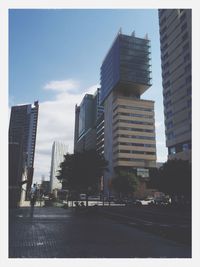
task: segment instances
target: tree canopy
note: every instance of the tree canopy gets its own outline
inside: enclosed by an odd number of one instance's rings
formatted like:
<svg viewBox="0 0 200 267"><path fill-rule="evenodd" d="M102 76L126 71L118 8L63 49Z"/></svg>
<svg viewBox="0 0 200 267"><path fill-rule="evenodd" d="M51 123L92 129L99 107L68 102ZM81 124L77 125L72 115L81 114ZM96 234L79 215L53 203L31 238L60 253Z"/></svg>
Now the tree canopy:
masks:
<svg viewBox="0 0 200 267"><path fill-rule="evenodd" d="M119 170L116 175L113 179L112 182L112 186L114 190L118 193L120 197L122 196L126 196L130 195L137 190L137 188L139 183L139 179L134 173L130 173L126 171L120 170Z"/></svg>
<svg viewBox="0 0 200 267"><path fill-rule="evenodd" d="M106 168L108 163L107 162L102 155L100 155L94 150L88 150L90 151L85 151L81 153L67 154L64 157L64 161L60 165L60 169L59 174L57 178L62 181L63 187L71 191L74 191L78 193L93 193L97 192L99 183L100 183L100 178L103 174L103 172Z"/></svg>
<svg viewBox="0 0 200 267"><path fill-rule="evenodd" d="M159 190L163 192L172 196L174 195L179 196L185 196L186 198L190 198L191 196L191 165L188 161L180 160L168 160L158 171L154 171L150 176L150 185L155 187Z"/></svg>

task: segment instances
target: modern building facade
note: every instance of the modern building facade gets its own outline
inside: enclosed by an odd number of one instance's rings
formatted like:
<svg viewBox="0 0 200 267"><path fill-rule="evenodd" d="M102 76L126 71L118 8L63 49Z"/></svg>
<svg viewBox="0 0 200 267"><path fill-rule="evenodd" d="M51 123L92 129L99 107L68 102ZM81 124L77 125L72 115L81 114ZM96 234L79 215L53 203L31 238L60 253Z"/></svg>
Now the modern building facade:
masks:
<svg viewBox="0 0 200 267"><path fill-rule="evenodd" d="M60 142L55 141L52 146L52 153L51 162L50 179L50 191L53 192L54 190L58 190L62 188L62 184L59 181L56 176L59 174L58 171L60 168L60 163L64 161L64 155L67 154L68 150L68 146L67 145Z"/></svg>
<svg viewBox="0 0 200 267"><path fill-rule="evenodd" d="M143 100L139 97L151 86L150 45L147 35L144 39L135 37L134 32L131 36L122 34L120 30L102 64L101 69L101 102L104 106L104 154L105 158L109 163L108 171L104 174L104 192L108 194L110 181L115 176L115 170L120 168L134 172L147 173L148 177L148 169L156 166L155 122L154 115L154 101Z"/></svg>
<svg viewBox="0 0 200 267"><path fill-rule="evenodd" d="M75 107L75 123L74 144L74 151L77 152L82 152L85 150L96 149L97 147L97 126L100 122L101 120L100 119L103 113L103 108L100 104L100 89L98 88L94 95L88 94L85 95L80 105Z"/></svg>
<svg viewBox="0 0 200 267"><path fill-rule="evenodd" d="M191 94L192 90L191 61L191 9L159 9L159 16L160 38L161 54L162 70L163 90L165 125L166 141L166 145L168 149L168 159L182 159L191 161Z"/></svg>
<svg viewBox="0 0 200 267"><path fill-rule="evenodd" d="M30 190L32 182L34 169L34 162L35 148L37 128L38 114L39 106L38 101L35 101L33 106L32 104L25 105L13 106L11 109L10 121L9 130L9 182L10 180L9 187L13 189L13 184L16 188L10 191L10 195L12 195L11 191L16 190L21 190L21 185L23 182L27 184L26 189L27 193Z"/></svg>

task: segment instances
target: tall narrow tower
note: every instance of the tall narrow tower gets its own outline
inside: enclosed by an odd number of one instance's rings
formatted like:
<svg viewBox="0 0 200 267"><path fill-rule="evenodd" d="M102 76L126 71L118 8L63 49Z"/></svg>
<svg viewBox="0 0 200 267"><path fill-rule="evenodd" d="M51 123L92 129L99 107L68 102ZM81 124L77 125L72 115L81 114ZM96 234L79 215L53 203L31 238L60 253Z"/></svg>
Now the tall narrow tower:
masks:
<svg viewBox="0 0 200 267"><path fill-rule="evenodd" d="M161 49L162 75L163 85L163 91L165 124L166 144L168 151L168 159L179 159L191 161L191 97L192 88L191 67L191 9L161 9L159 13L160 39Z"/></svg>
<svg viewBox="0 0 200 267"><path fill-rule="evenodd" d="M68 151L68 147L66 144L59 142L55 141L53 144L52 149L51 166L50 175L50 191L56 190L56 191L62 188L62 186L60 182L58 180L56 176L59 174L58 171L60 168L60 163L64 161L64 156Z"/></svg>
<svg viewBox="0 0 200 267"><path fill-rule="evenodd" d="M113 43L104 60L101 67L101 100L104 105L104 151L105 159L109 161L109 171L105 173L105 179L104 183L105 189L105 193L108 193L108 186L115 173L116 168L124 169L144 175L147 173L149 168L155 167L156 163L155 125L154 116L154 101L141 100L140 97L151 85L150 52L150 42L147 37L143 39L135 37L135 33L130 36L122 34L120 31Z"/></svg>
<svg viewBox="0 0 200 267"><path fill-rule="evenodd" d="M9 187L14 188L13 190L18 191L24 175L27 176L23 179L26 179L27 185L26 189L29 190L31 186L33 177L34 167L35 146L37 129L38 113L39 108L38 101L35 101L33 106L32 104L25 105L13 106L11 109L10 123L9 128Z"/></svg>

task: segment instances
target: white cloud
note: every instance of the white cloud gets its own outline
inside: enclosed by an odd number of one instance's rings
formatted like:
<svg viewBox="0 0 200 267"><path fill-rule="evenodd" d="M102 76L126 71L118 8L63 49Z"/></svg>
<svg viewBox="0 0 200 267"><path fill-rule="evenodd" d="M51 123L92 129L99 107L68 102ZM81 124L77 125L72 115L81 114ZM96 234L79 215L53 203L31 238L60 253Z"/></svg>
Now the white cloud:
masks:
<svg viewBox="0 0 200 267"><path fill-rule="evenodd" d="M155 124L156 129L158 129L162 127L163 127L163 122L159 121L156 121Z"/></svg>
<svg viewBox="0 0 200 267"><path fill-rule="evenodd" d="M74 89L78 89L79 87L79 82L76 81L71 79L67 79L69 80L55 80L51 81L44 85L44 89L46 90L61 91L72 91Z"/></svg>
<svg viewBox="0 0 200 267"><path fill-rule="evenodd" d="M90 87L84 90L84 92L74 94L71 90L75 89L75 85L79 84L79 82L72 80L67 80L63 81L58 81L50 82L45 85L43 89L47 91L47 87L55 88L49 90L55 90L56 94L54 100L41 102L39 104L39 108L38 127L36 145L34 180L40 182L42 175L45 175L46 179L49 179L50 166L51 162L51 153L52 145L54 141L60 141L68 145L69 151L70 153L73 152L74 134L75 110L75 105L80 103L85 94L89 93L93 94L99 86L98 84ZM65 89L63 88L65 83Z"/></svg>

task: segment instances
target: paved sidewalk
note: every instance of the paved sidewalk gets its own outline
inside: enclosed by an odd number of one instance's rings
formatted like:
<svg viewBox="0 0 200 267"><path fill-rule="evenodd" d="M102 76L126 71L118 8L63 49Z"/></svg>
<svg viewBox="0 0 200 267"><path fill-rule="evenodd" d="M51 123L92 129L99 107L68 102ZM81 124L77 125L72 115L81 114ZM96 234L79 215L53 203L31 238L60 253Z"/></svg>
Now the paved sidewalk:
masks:
<svg viewBox="0 0 200 267"><path fill-rule="evenodd" d="M36 207L32 219L30 216L30 208L21 208L10 211L9 228L9 257L12 258L148 258L191 258L191 252L189 247L170 241L146 232L141 231L133 227L128 226L106 218L100 213L88 213L75 212L75 209L69 208L69 209L49 207Z"/></svg>

